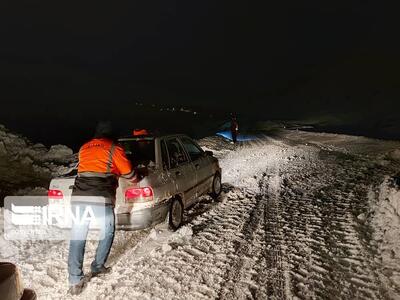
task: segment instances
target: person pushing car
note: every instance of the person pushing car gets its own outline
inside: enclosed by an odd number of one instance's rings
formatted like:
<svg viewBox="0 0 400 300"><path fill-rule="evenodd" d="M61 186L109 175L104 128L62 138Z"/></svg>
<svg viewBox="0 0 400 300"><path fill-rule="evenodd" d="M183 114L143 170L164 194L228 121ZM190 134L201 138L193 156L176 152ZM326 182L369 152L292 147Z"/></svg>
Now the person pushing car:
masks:
<svg viewBox="0 0 400 300"><path fill-rule="evenodd" d="M94 259L91 265L91 277L111 271L105 265L113 242L115 229L115 222L114 209L118 179L121 176L128 179L135 179L135 175L130 162L126 156L123 148L115 142L113 130L112 126L110 122L99 122L96 128L96 132L94 138L86 143L80 148L79 155L78 175L73 186L71 201L72 213L78 207L90 208L91 211L100 224L100 234L102 238L99 241ZM69 283L69 293L73 295L81 294L85 284L83 269L83 264L86 241L91 220L84 222L73 222L72 224L68 263Z"/></svg>

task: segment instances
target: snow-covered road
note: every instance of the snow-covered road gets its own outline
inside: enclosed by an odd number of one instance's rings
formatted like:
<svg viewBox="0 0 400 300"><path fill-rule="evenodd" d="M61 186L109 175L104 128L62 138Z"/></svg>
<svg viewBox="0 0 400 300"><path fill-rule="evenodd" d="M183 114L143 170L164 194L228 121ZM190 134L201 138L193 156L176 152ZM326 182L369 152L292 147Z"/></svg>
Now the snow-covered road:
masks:
<svg viewBox="0 0 400 300"><path fill-rule="evenodd" d="M400 298L400 194L389 178L399 170L398 150L400 143L379 141L340 135L295 132L283 132L274 138L266 137L254 142L235 147L216 137L201 140L202 146L212 150L219 157L223 171L224 191L221 202L214 203L207 197L185 214L185 226L173 234L161 227L135 232L118 231L109 260L113 268L111 273L91 280L79 299L284 299L349 299L354 298L375 299ZM69 245L65 242L27 242L5 241L0 235L0 259L16 262L21 270L25 284L36 290L40 299L68 298L66 263ZM87 271L94 254L96 242L88 242L84 265Z"/></svg>

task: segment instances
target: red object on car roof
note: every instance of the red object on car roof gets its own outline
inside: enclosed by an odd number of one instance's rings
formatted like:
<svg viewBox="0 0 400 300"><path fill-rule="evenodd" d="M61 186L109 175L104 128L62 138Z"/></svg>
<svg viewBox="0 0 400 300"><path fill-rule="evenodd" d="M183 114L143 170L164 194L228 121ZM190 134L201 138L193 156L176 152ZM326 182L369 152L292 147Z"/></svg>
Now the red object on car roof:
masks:
<svg viewBox="0 0 400 300"><path fill-rule="evenodd" d="M133 132L133 136L142 136L149 135L149 132L145 129L134 129Z"/></svg>

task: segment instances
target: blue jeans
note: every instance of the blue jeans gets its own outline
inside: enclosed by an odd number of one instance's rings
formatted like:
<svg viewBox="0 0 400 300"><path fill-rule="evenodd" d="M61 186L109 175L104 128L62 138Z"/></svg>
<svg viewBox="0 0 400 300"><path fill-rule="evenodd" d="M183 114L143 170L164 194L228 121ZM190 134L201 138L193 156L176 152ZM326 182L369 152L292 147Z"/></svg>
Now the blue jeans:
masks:
<svg viewBox="0 0 400 300"><path fill-rule="evenodd" d="M91 208L96 219L100 221L100 233L104 238L100 240L96 252L95 258L91 265L91 272L98 272L104 265L107 259L113 242L115 229L115 219L113 206L87 204L80 207L87 207ZM74 285L78 283L83 279L84 275L82 268L83 264L86 241L90 222L86 221L81 224L73 224L72 227L68 261L69 283L70 285ZM74 206L72 206L73 211L75 211Z"/></svg>

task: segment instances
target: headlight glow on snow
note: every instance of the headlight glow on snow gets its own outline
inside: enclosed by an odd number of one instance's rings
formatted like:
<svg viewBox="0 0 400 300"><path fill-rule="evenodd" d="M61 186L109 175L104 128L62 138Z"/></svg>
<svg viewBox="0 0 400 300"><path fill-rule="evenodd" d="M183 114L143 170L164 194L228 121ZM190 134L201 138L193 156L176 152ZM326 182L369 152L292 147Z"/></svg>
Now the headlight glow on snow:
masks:
<svg viewBox="0 0 400 300"><path fill-rule="evenodd" d="M255 140L256 138L256 136L249 135L245 135L239 134L237 137L237 141L242 142ZM230 131L220 131L222 132L218 132L215 134L229 140L232 140L232 136Z"/></svg>

